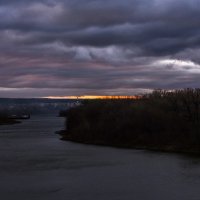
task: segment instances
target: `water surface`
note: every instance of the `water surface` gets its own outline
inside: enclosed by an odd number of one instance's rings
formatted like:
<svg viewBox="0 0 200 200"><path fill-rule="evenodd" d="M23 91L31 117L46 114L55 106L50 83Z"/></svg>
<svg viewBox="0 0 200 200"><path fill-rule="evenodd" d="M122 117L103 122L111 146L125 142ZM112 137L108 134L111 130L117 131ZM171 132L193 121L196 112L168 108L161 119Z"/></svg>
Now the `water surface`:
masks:
<svg viewBox="0 0 200 200"><path fill-rule="evenodd" d="M10 126L0 126L0 194L2 200L162 200L200 200L200 159L196 157L188 157L175 154L158 153L145 151L118 149L114 148L83 145L59 140L59 136L53 133L63 128L64 124L64 119L51 115L41 115L39 116L34 116L29 120L23 122L23 123Z"/></svg>

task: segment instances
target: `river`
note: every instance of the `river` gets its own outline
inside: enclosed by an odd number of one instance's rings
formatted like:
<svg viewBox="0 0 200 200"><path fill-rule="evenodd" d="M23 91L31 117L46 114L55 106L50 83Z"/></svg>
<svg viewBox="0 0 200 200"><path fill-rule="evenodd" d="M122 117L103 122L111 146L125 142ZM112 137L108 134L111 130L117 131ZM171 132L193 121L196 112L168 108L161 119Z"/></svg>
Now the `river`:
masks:
<svg viewBox="0 0 200 200"><path fill-rule="evenodd" d="M64 124L64 119L51 115L33 116L30 120L24 121L20 124L0 126L0 198L3 200L200 200L200 159L196 157L189 157L176 154L158 153L139 150L131 150L78 144L59 140L59 136L53 133L63 128Z"/></svg>

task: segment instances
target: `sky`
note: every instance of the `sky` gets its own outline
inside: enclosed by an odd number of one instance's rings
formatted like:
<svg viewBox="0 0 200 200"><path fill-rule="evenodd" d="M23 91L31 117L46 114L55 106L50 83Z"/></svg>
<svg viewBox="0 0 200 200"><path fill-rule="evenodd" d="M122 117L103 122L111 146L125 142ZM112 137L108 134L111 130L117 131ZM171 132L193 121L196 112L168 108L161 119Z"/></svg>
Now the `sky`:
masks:
<svg viewBox="0 0 200 200"><path fill-rule="evenodd" d="M163 89L195 88L200 87L200 0L75 0L0 0L0 97L21 97L26 98L31 97L64 96L91 95L131 95L148 92L154 89L162 88Z"/></svg>

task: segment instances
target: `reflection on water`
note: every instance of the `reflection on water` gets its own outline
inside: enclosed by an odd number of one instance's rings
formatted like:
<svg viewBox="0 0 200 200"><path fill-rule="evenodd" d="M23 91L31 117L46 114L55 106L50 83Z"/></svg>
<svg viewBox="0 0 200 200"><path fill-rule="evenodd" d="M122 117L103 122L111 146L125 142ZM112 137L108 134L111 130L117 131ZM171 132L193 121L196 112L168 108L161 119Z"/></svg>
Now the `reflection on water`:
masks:
<svg viewBox="0 0 200 200"><path fill-rule="evenodd" d="M12 200L16 199L25 200L52 200L56 199L63 200L69 199L70 200L142 200L200 200L200 195L199 189L200 183L200 159L197 157L188 157L176 154L159 153L144 151L116 149L115 148L91 146L72 143L59 140L57 135L54 132L63 128L64 123L64 119L49 115L43 115L39 116L35 116L21 124L17 124L12 126L0 126L0 192L2 200Z"/></svg>

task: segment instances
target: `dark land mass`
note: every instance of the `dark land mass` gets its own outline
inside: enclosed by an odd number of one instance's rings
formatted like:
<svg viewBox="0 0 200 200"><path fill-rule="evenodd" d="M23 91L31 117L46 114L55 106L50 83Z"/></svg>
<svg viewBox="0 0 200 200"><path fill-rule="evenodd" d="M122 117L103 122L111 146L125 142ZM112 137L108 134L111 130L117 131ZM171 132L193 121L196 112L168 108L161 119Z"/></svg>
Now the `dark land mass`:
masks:
<svg viewBox="0 0 200 200"><path fill-rule="evenodd" d="M7 117L0 117L0 125L12 125L13 124L20 123L20 121L13 119L11 119Z"/></svg>
<svg viewBox="0 0 200 200"><path fill-rule="evenodd" d="M82 105L73 108L66 111L66 130L61 131L62 139L89 144L104 145L126 148L131 148L155 150L173 152L195 153L200 154L200 89L185 89L183 90L170 91L162 90L157 90L149 94L143 95L138 98L133 100L129 99L88 100L84 101Z"/></svg>

